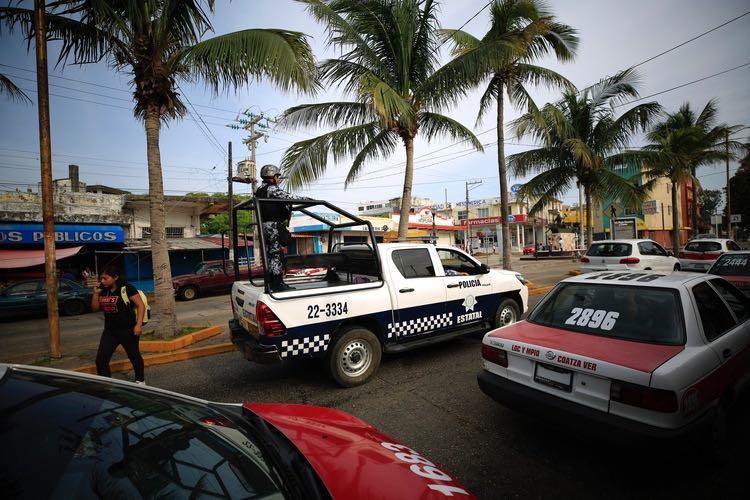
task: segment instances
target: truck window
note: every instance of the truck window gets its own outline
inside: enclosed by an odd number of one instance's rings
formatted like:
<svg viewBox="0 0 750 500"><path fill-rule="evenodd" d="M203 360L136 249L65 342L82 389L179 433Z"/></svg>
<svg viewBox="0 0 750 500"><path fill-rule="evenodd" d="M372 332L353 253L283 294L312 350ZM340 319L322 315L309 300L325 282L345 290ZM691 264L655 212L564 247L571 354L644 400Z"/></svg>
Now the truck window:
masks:
<svg viewBox="0 0 750 500"><path fill-rule="evenodd" d="M392 260L401 274L405 278L414 278L431 277L435 276L435 272L431 257L427 249L405 249L401 250L395 250L392 254Z"/></svg>
<svg viewBox="0 0 750 500"><path fill-rule="evenodd" d="M438 254L444 269L446 276L465 275L471 275L482 274L481 268L473 261L468 257L461 253L453 250L442 249L438 249Z"/></svg>

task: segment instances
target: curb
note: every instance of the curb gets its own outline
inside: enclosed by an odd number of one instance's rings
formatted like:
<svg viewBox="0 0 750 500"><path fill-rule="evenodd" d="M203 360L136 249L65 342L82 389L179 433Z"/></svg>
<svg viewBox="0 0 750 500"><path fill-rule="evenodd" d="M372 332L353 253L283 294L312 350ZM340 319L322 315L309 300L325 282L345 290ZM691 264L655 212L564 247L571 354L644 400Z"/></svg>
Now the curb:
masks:
<svg viewBox="0 0 750 500"><path fill-rule="evenodd" d="M232 351L236 349L232 342L213 345L197 348L158 354L148 356L144 356L144 366L148 367L214 355ZM120 372L132 370L131 362L128 359L110 362L110 370L113 372ZM96 374L96 364L90 364L71 370L73 371L92 374Z"/></svg>
<svg viewBox="0 0 750 500"><path fill-rule="evenodd" d="M529 290L529 296L543 295L550 291L553 287L554 286L543 286L545 287L540 287Z"/></svg>
<svg viewBox="0 0 750 500"><path fill-rule="evenodd" d="M166 352L179 350L198 342L212 337L221 333L221 326L216 325L180 337L170 341L143 341L139 342L139 347L141 352ZM125 352L120 344L116 350L119 352Z"/></svg>

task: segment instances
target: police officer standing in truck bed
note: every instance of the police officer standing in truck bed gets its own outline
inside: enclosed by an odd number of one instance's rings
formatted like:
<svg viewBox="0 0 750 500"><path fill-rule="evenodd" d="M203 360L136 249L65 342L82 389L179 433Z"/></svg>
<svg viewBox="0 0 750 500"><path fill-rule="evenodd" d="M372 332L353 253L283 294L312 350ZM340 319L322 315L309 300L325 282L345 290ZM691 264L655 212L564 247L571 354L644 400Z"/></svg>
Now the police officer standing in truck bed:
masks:
<svg viewBox="0 0 750 500"><path fill-rule="evenodd" d="M282 178L279 168L271 163L262 167L261 172L262 184L256 191L255 196L259 201L259 206L263 223L263 233L266 245L267 259L269 269L266 270L271 291L282 291L290 288L283 281L285 259L282 248L291 243L291 235L286 227L291 216L291 205L282 203L262 203L263 199L309 200L310 198L293 195L278 187Z"/></svg>

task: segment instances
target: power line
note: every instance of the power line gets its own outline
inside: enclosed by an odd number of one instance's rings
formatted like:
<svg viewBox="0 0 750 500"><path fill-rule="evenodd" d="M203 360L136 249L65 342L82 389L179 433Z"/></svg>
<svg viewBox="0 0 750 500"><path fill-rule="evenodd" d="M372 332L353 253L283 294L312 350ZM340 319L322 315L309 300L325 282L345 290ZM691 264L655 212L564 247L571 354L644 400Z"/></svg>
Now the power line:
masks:
<svg viewBox="0 0 750 500"><path fill-rule="evenodd" d="M486 4L478 11L459 27L456 31L460 31L488 7L492 4L494 0L491 0ZM436 47L435 52L449 39L447 37Z"/></svg>
<svg viewBox="0 0 750 500"><path fill-rule="evenodd" d="M176 85L177 89L181 91L185 99L189 106L198 117L208 133L211 136L210 139L202 129L201 130L208 141L214 145L221 152L222 158L226 158L227 152L210 129L208 127L202 117L193 106L186 94L182 90L179 85ZM189 115L191 110L188 110Z"/></svg>
<svg viewBox="0 0 750 500"><path fill-rule="evenodd" d="M647 63L655 59L673 51L687 44L723 27L750 14L750 10L721 24L687 40L643 61L631 67L631 68L635 68Z"/></svg>
<svg viewBox="0 0 750 500"><path fill-rule="evenodd" d="M615 108L623 106L637 102L669 92L713 78L750 65L750 61L741 65L697 79L665 90L661 91L636 99L613 106Z"/></svg>

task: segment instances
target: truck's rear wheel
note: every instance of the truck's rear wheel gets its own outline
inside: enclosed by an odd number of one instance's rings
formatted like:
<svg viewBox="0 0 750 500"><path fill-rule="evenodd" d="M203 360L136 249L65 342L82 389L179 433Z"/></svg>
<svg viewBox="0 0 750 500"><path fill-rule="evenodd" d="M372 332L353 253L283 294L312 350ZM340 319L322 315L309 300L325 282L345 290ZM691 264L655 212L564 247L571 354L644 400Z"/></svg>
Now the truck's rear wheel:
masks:
<svg viewBox="0 0 750 500"><path fill-rule="evenodd" d="M505 298L500 304L497 310L495 318L495 328L498 328L509 325L518 321L521 315L520 310L516 301L510 298Z"/></svg>
<svg viewBox="0 0 750 500"><path fill-rule="evenodd" d="M380 363L382 355L382 349L378 338L370 331L361 327L352 327L343 331L338 335L329 352L329 371L336 382L343 387L353 387L365 383L376 371Z"/></svg>
<svg viewBox="0 0 750 500"><path fill-rule="evenodd" d="M178 289L178 295L180 299L187 301L194 300L198 295L198 291L196 287L192 286L186 286Z"/></svg>

